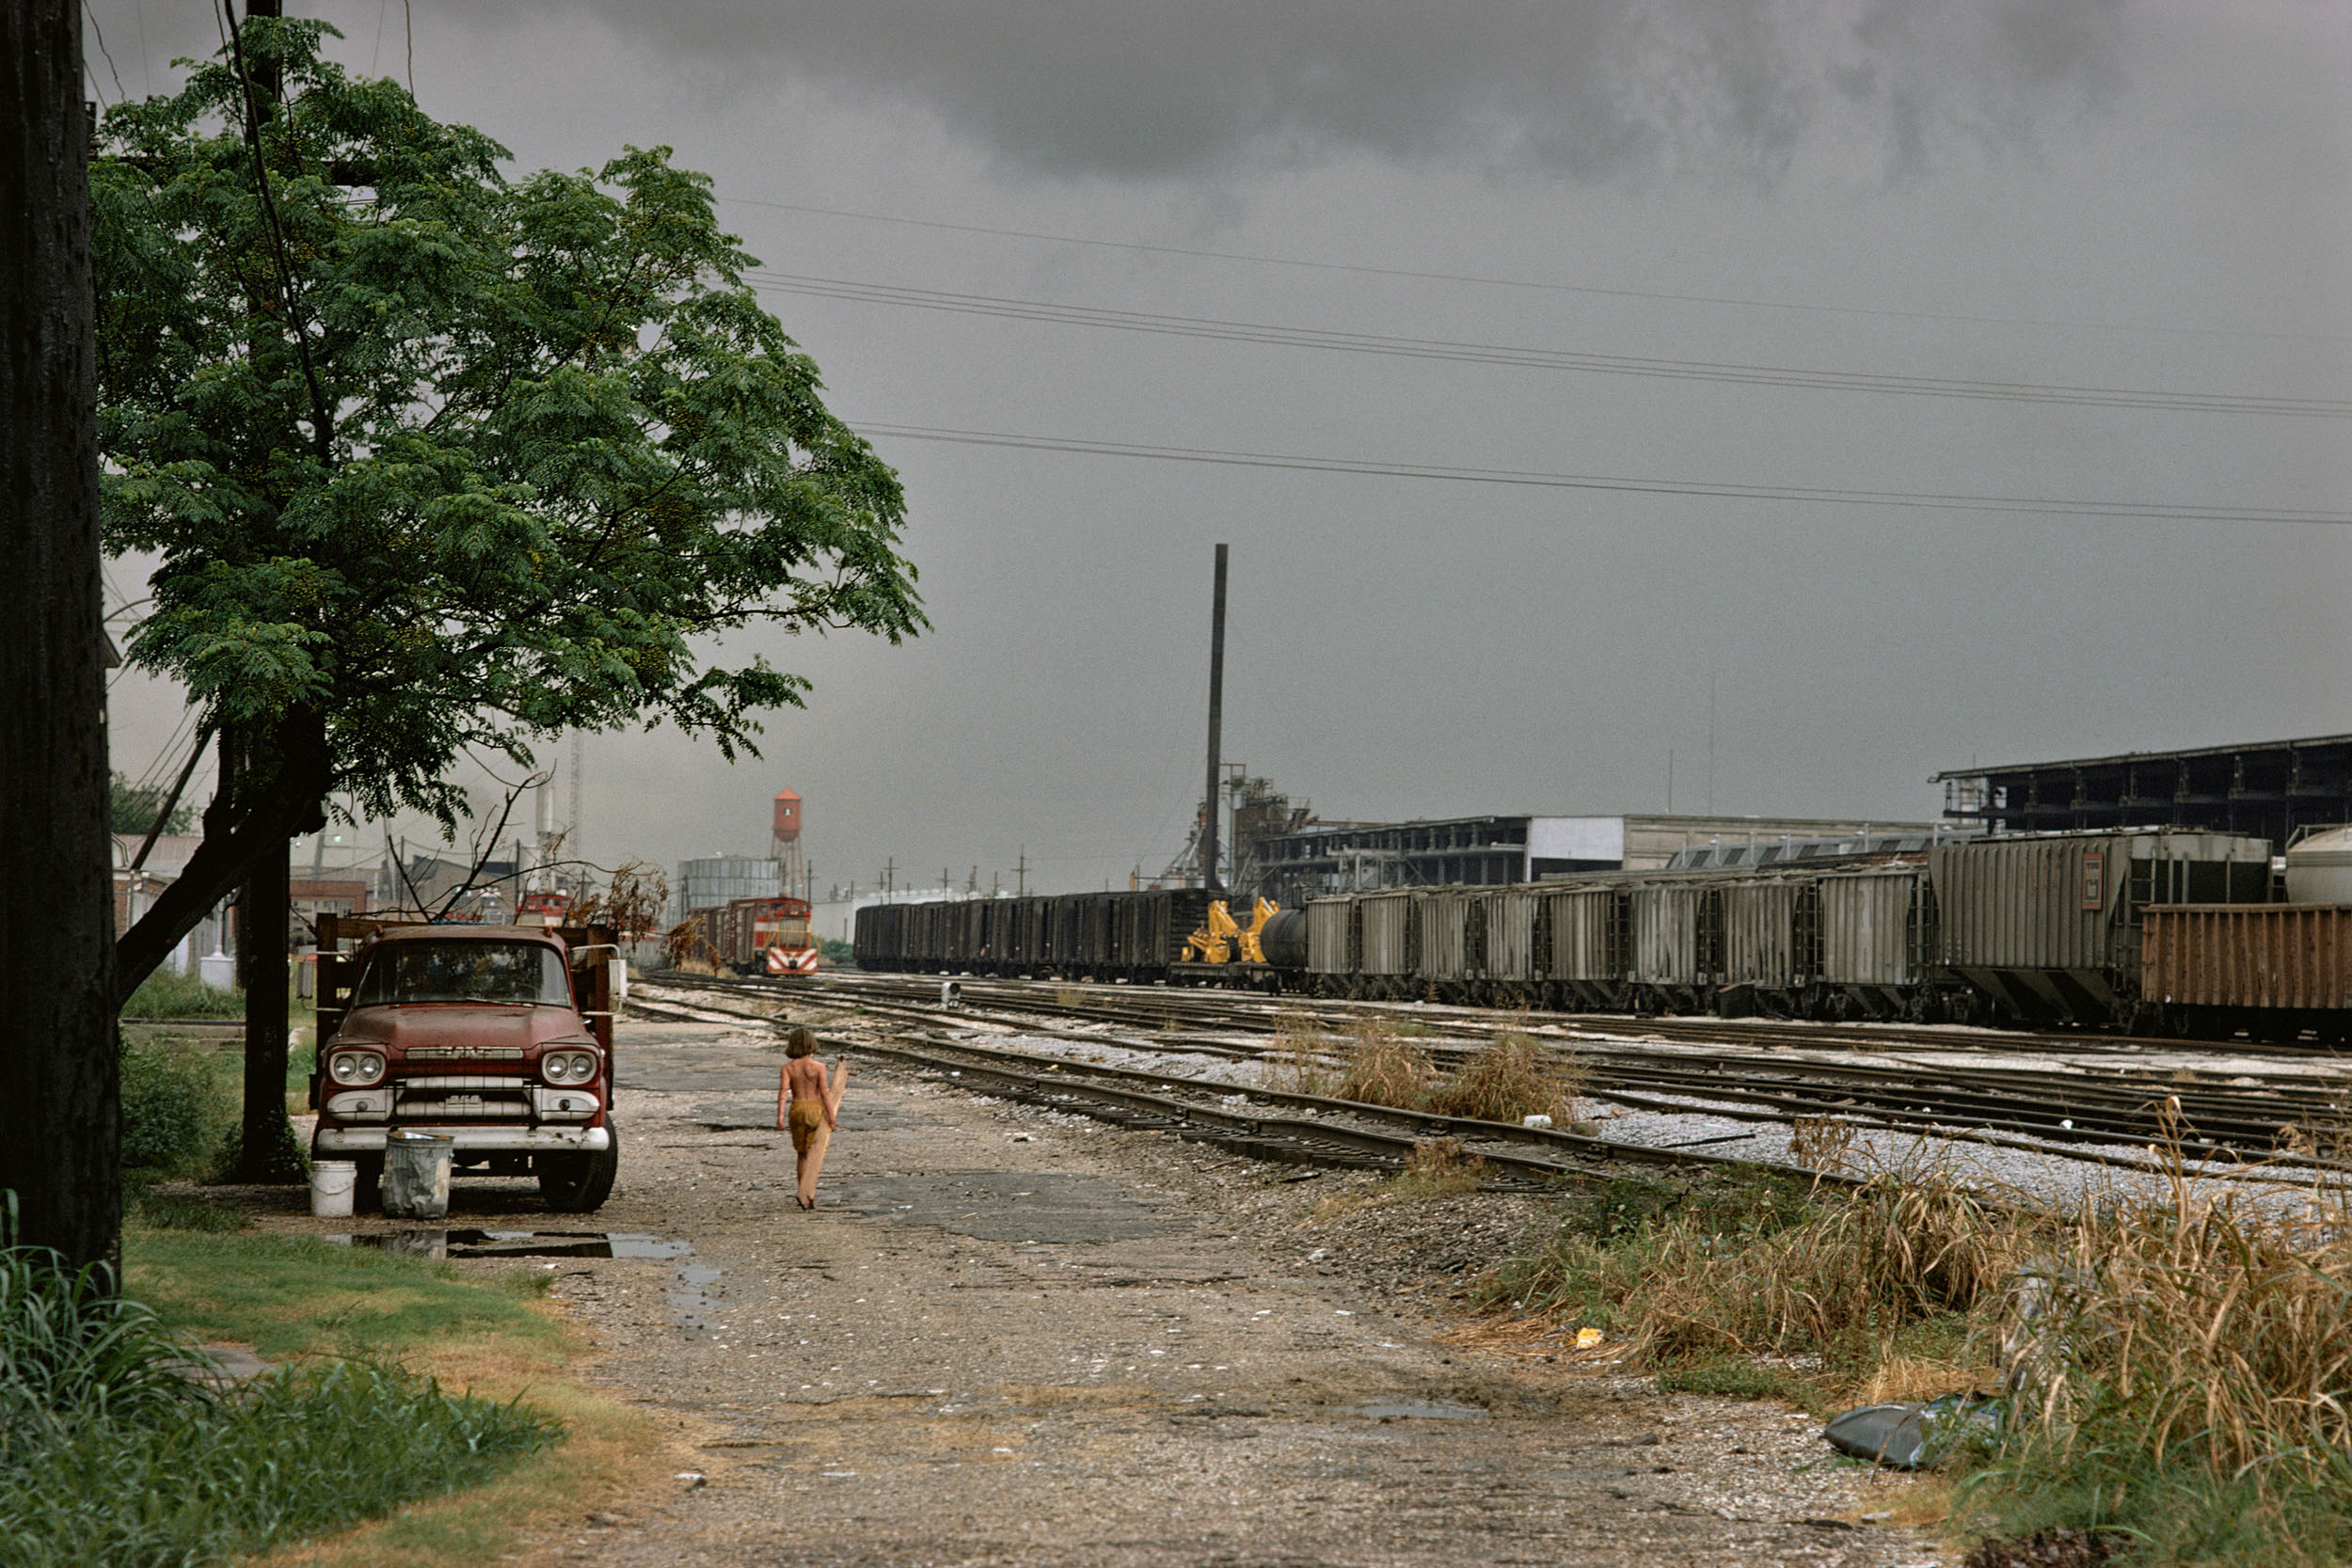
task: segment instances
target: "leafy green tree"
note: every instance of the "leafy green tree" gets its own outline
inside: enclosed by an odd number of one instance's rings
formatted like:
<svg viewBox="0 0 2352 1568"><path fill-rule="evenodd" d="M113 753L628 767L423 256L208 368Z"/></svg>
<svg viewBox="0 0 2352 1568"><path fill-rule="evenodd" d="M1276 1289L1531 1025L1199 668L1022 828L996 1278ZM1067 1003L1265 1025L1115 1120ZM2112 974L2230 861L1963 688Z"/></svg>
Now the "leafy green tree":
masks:
<svg viewBox="0 0 2352 1568"><path fill-rule="evenodd" d="M765 663L719 664L709 639L756 622L905 637L924 629L913 566L898 551L904 499L895 472L823 404L818 371L741 281L754 261L716 223L708 180L672 166L667 149L629 150L594 172L501 175L505 150L473 129L434 121L395 82L352 77L319 54L326 24L256 17L239 30L241 51L191 66L183 91L111 111L92 171L106 541L110 550L156 552L152 611L130 638L133 662L184 682L222 746L222 777L187 870L118 945L117 994L126 994L240 878L321 822L330 790L374 816L418 808L454 831L465 799L448 776L461 753L530 763L532 744L564 729L669 723L752 755L760 712L802 702L806 681Z"/></svg>
<svg viewBox="0 0 2352 1568"><path fill-rule="evenodd" d="M167 793L161 786L134 786L126 775L119 770L112 772L110 784L110 807L111 832L117 834L144 834L153 830ZM193 820L189 807L176 803L165 819L162 832L174 834L185 834Z"/></svg>

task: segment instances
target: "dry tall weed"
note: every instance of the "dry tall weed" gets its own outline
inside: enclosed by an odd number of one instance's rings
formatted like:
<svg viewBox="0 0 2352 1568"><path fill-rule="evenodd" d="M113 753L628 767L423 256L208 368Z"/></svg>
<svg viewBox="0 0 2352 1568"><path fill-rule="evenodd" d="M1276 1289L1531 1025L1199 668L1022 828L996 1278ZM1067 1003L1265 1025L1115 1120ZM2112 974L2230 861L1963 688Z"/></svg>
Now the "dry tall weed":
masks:
<svg viewBox="0 0 2352 1568"><path fill-rule="evenodd" d="M674 927L664 935L662 946L662 966L673 971L716 974L719 966L719 957L695 922L687 920Z"/></svg>
<svg viewBox="0 0 2352 1568"><path fill-rule="evenodd" d="M1927 1180L1880 1177L1849 1198L1820 1205L1801 1223L1724 1244L1727 1238L1688 1215L1670 1216L1659 1228L1658 1246L1645 1272L1631 1331L1658 1356L1670 1359L1716 1354L1819 1354L1858 1374L1884 1360L1904 1323L1941 1314L1965 1315L1996 1302L2028 1244L2015 1219L1947 1178L1931 1175Z"/></svg>
<svg viewBox="0 0 2352 1568"><path fill-rule="evenodd" d="M1838 1174L1847 1168L1858 1130L1853 1123L1829 1117L1798 1117L1792 1121L1788 1155L1791 1164L1826 1174Z"/></svg>
<svg viewBox="0 0 2352 1568"><path fill-rule="evenodd" d="M1485 1175L1486 1163L1482 1157L1466 1154L1460 1142L1449 1137L1416 1143L1406 1158L1404 1172L1390 1184L1390 1191L1398 1198L1422 1198L1474 1192Z"/></svg>
<svg viewBox="0 0 2352 1568"><path fill-rule="evenodd" d="M1271 1044L1266 1059L1265 1077L1269 1086L1294 1093L1327 1095L1332 1093L1341 1074L1328 1056L1327 1037L1320 1024L1309 1014L1294 1008L1278 1012Z"/></svg>
<svg viewBox="0 0 2352 1568"><path fill-rule="evenodd" d="M2091 1434L2126 1445L2150 1464L2175 1461L2185 1449L2220 1473L2248 1476L2263 1487L2317 1483L2327 1472L2341 1475L2352 1448L2352 1209L2340 1189L2321 1189L2298 1214L2262 1205L2261 1195L2198 1185L2178 1164L2164 1191L2088 1203L2063 1230L2063 1250L2047 1266L2037 1334L2036 1443L2064 1456Z"/></svg>
<svg viewBox="0 0 2352 1568"><path fill-rule="evenodd" d="M1336 1086L1329 1091L1339 1099L1403 1108L1421 1108L1435 1072L1426 1052L1402 1038L1375 1017L1357 1021L1345 1052L1343 1070Z"/></svg>
<svg viewBox="0 0 2352 1568"><path fill-rule="evenodd" d="M1074 1008L1082 1005L1085 999L1083 991L1078 987L1068 985L1057 986L1054 995L1057 1006L1065 1008Z"/></svg>
<svg viewBox="0 0 2352 1568"><path fill-rule="evenodd" d="M1507 1031L1470 1055L1453 1077L1428 1096L1424 1107L1438 1114L1495 1121L1518 1122L1530 1114L1549 1115L1560 1125L1573 1119L1573 1106L1580 1085L1576 1076L1558 1057L1523 1034Z"/></svg>

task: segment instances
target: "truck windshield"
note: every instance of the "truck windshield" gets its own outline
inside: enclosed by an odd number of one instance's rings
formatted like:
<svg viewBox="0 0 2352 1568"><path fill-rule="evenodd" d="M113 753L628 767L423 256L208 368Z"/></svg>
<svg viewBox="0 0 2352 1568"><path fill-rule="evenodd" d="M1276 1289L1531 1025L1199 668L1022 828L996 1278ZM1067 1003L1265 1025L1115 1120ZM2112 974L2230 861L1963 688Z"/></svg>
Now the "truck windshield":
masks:
<svg viewBox="0 0 2352 1568"><path fill-rule="evenodd" d="M562 958L554 948L534 942L480 941L401 942L379 946L371 958L354 994L353 1006L437 1003L488 1003L527 1005L569 1005L572 1000Z"/></svg>

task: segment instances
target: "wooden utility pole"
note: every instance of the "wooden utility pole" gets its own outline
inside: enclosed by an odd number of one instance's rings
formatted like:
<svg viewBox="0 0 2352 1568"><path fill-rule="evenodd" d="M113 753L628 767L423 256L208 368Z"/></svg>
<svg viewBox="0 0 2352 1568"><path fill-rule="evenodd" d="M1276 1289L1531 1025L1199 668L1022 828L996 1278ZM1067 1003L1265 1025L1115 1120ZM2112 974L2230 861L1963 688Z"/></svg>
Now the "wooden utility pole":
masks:
<svg viewBox="0 0 2352 1568"><path fill-rule="evenodd" d="M82 91L82 8L77 0L17 0L0 8L0 1186L16 1194L19 1241L56 1248L72 1265L116 1259L120 1221L119 1094L115 1038L103 624L99 522L94 311L87 164L92 131Z"/></svg>

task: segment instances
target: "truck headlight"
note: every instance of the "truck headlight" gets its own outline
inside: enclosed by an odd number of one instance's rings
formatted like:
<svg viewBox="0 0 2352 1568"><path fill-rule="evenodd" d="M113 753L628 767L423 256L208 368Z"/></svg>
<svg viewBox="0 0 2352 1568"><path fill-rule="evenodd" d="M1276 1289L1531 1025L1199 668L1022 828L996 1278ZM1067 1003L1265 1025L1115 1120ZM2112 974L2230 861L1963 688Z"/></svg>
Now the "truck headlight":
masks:
<svg viewBox="0 0 2352 1568"><path fill-rule="evenodd" d="M360 1051L346 1051L334 1053L329 1057L327 1070L330 1077L339 1085L363 1086L374 1085L384 1078L387 1069L386 1059L376 1053Z"/></svg>
<svg viewBox="0 0 2352 1568"><path fill-rule="evenodd" d="M541 1057L540 1069L543 1078L551 1085L583 1085L595 1077L597 1068L597 1060L595 1054L586 1052L567 1051L548 1053Z"/></svg>

